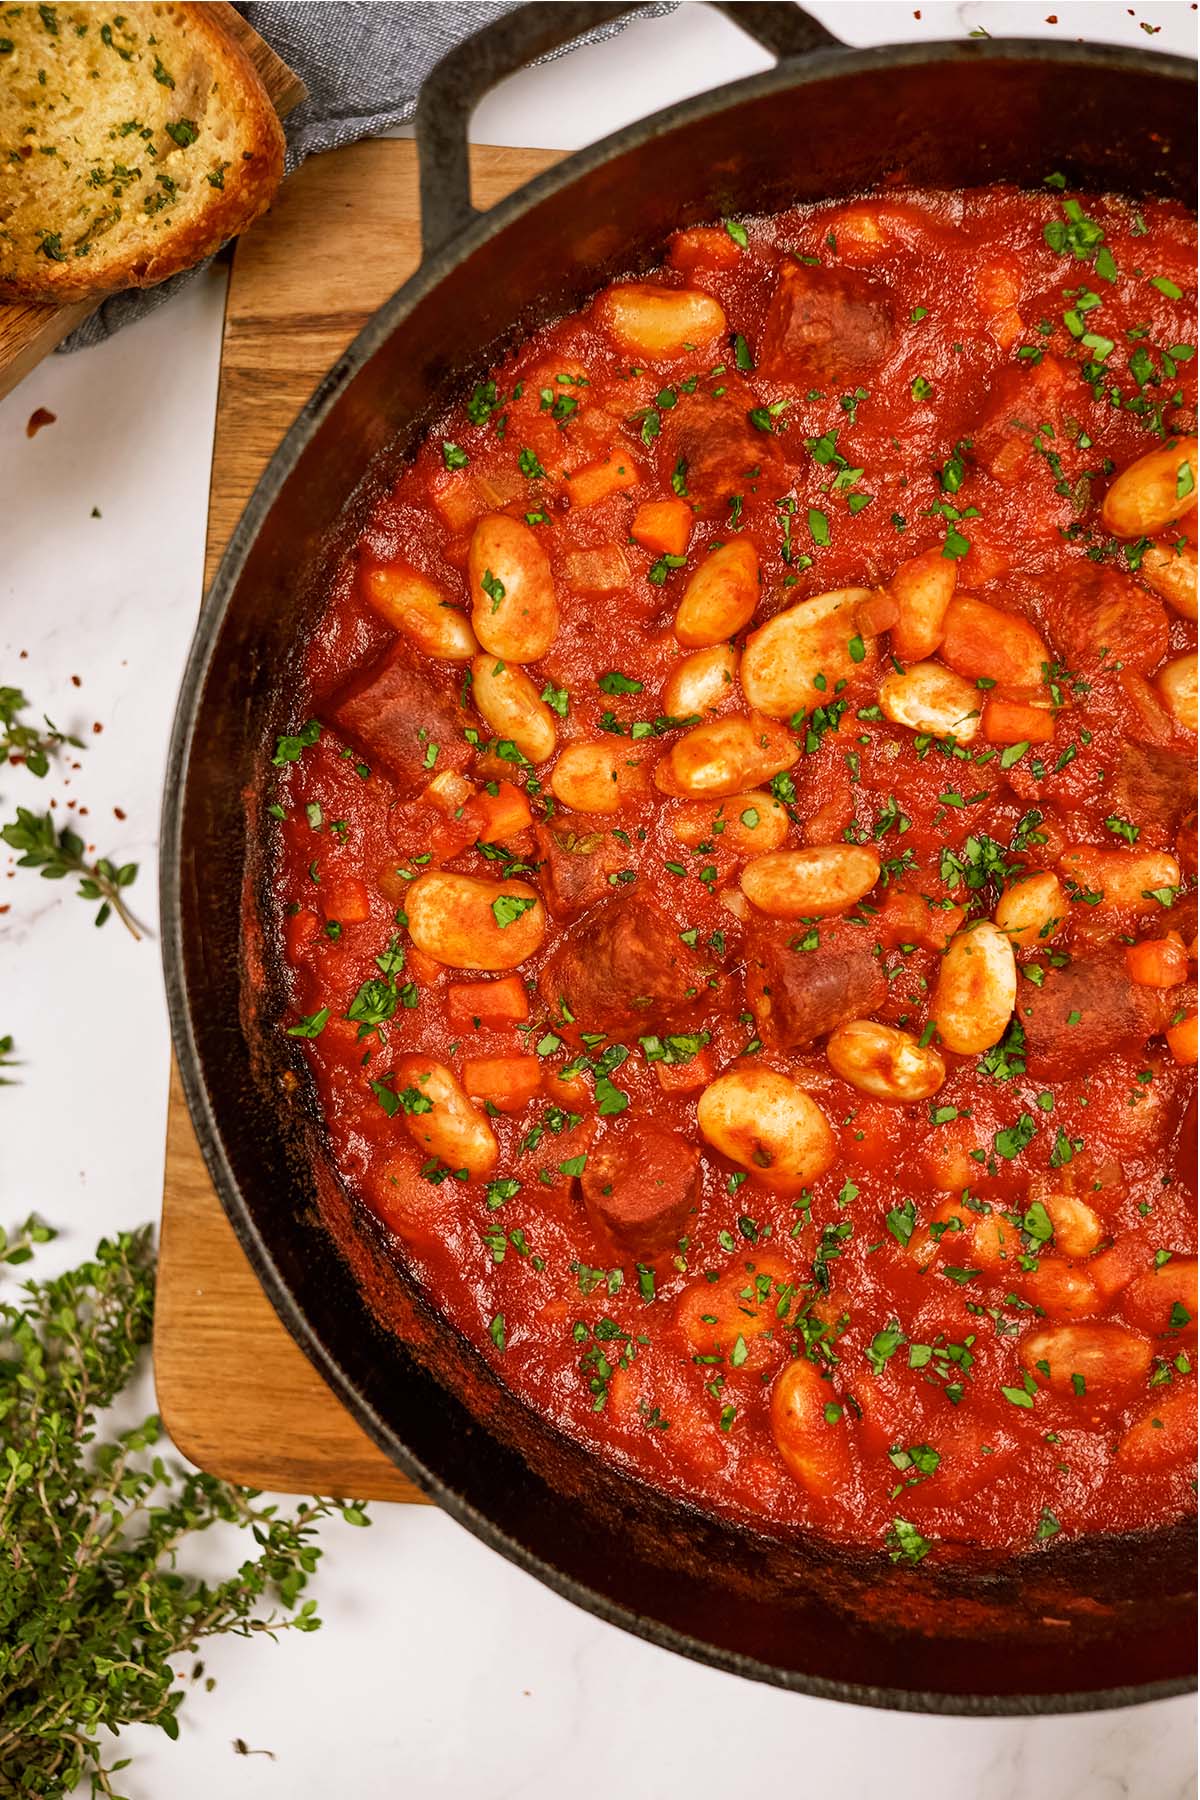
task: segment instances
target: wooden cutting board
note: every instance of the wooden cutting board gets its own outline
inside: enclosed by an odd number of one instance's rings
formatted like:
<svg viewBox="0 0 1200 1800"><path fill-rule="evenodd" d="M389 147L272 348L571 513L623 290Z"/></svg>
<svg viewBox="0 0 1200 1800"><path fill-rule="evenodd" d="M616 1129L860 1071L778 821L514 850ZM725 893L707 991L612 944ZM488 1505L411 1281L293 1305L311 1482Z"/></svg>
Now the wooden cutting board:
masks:
<svg viewBox="0 0 1200 1800"><path fill-rule="evenodd" d="M25 301L0 306L0 398L11 391L28 372L95 309L93 300L62 306L39 306ZM308 93L303 83L226 0L210 0L210 11L217 13L227 33L236 39L249 56L278 114L284 118Z"/></svg>
<svg viewBox="0 0 1200 1800"><path fill-rule="evenodd" d="M248 1485L273 1490L412 1501L424 1498L367 1438L282 1326L228 1224L203 1164L173 1064L169 1103L155 1339L155 1370L160 1412L176 1446L205 1470ZM311 390L369 316L416 268L419 258L416 146L410 141L374 141L329 153L306 164L287 183L271 211L235 248L227 299L208 524L205 586L264 466ZM481 147L472 152L474 199L488 207L558 159L559 152Z"/></svg>

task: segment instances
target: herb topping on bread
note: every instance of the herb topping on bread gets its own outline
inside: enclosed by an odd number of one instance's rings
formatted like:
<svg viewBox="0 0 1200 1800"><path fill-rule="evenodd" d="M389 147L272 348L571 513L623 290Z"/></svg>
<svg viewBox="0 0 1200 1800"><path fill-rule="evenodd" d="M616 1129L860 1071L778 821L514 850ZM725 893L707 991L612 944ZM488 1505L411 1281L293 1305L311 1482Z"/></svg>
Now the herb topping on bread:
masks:
<svg viewBox="0 0 1200 1800"><path fill-rule="evenodd" d="M219 23L216 7L154 0L121 8L88 3L0 6L0 297L65 303L99 296L121 288L153 285L210 254L265 210L282 176L284 140L277 116L250 60Z"/></svg>

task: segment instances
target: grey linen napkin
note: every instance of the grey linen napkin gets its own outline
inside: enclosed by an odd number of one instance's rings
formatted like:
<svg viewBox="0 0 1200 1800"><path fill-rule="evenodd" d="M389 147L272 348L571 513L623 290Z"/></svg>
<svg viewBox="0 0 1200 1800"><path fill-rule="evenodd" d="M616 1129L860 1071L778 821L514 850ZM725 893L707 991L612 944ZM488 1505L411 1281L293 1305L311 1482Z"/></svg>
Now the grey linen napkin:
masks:
<svg viewBox="0 0 1200 1800"><path fill-rule="evenodd" d="M237 10L306 84L309 97L284 120L289 174L310 155L384 132L413 119L419 90L427 73L449 49L515 7L514 0L472 0L464 5L441 0L401 4L383 0L250 0ZM68 353L100 342L168 300L199 271L192 268L151 289L126 291L109 298L57 348ZM612 37L629 21L622 19L596 26L555 54ZM647 5L640 16L660 16L674 10L674 4Z"/></svg>

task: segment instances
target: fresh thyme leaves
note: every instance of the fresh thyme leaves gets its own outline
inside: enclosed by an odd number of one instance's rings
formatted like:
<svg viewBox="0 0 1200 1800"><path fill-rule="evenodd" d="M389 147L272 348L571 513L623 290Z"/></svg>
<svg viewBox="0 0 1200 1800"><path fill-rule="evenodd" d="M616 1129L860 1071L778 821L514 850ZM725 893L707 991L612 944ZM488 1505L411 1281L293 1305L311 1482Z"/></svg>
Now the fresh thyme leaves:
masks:
<svg viewBox="0 0 1200 1800"><path fill-rule="evenodd" d="M11 1033L0 1037L0 1071L18 1066L18 1062L11 1054L14 1047L14 1040ZM11 1079L0 1073L0 1085L15 1085Z"/></svg>
<svg viewBox="0 0 1200 1800"><path fill-rule="evenodd" d="M112 1777L129 1759L107 1764L108 1734L134 1723L155 1724L173 1739L179 1736L178 1713L187 1691L168 1659L195 1652L205 1637L316 1630L316 1601L301 1596L321 1551L314 1541L317 1523L337 1513L356 1526L369 1522L360 1502L304 1500L289 1517L254 1491L169 1465L154 1452L162 1431L157 1417L98 1442L99 1418L133 1378L151 1337L155 1270L148 1229L102 1242L93 1260L54 1279L27 1282L17 1302L0 1305L0 1420L8 1474L0 1495L0 1613L5 1623L0 1662L0 1785L6 1793L62 1800L87 1780L93 1795L117 1796ZM215 1524L250 1532L259 1549L223 1580L205 1581L182 1574L177 1565L180 1548ZM30 1220L3 1260L21 1260L21 1249L53 1234Z"/></svg>
<svg viewBox="0 0 1200 1800"><path fill-rule="evenodd" d="M93 923L100 927L114 913L136 941L142 936L124 903L123 892L134 882L139 868L135 862L118 866L105 857L89 864L83 840L67 827L58 830L50 813L39 815L19 806L16 819L0 828L0 837L10 848L21 852L16 866L39 869L44 880L60 880L76 874L80 879L76 894L85 900L101 902Z"/></svg>
<svg viewBox="0 0 1200 1800"><path fill-rule="evenodd" d="M21 689L0 685L0 763L22 764L34 775L40 778L48 773L51 758L64 744L80 750L85 748L81 740L60 731L47 716L43 716L44 729L21 722L19 715L30 705Z"/></svg>

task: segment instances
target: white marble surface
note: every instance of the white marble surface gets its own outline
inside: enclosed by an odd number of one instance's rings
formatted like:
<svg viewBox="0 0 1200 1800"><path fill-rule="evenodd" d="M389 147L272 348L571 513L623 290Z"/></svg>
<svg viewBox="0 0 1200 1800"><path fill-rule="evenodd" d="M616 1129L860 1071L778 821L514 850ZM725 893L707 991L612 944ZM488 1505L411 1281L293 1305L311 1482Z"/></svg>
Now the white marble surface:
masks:
<svg viewBox="0 0 1200 1800"><path fill-rule="evenodd" d="M1100 1717L1029 1721L936 1721L842 1708L754 1686L671 1657L590 1619L502 1562L433 1510L378 1506L370 1533L331 1528L318 1589L328 1628L312 1638L216 1645L206 1659L219 1687L188 1702L179 1745L142 1730L129 1735L138 1762L123 1780L132 1800L209 1800L213 1792L301 1800L410 1794L418 1800L541 1800L545 1797L715 1800L742 1787L833 1787L843 1800L864 1800L886 1784L917 1790L927 1800L1184 1800L1194 1792L1194 1707L1187 1699ZM156 821L171 708L198 603L223 289L217 274L110 345L81 357L51 359L1 406L0 682L14 683L89 745L70 781L0 768L0 810L79 799L96 849L144 864L130 898L153 935ZM101 1232L157 1216L169 1049L155 942L135 944L113 922L97 935L81 902L25 873L0 863L0 1029L17 1037L22 1085L0 1091L0 1189L5 1223L35 1205L64 1232L42 1261L51 1270L87 1252ZM730 22L696 4L506 84L479 107L474 134L484 142L578 145L654 107L767 63ZM811 8L851 43L959 35L969 30L1099 38L1195 54L1195 9L1187 4L1032 3L899 5L825 0ZM28 441L23 426L37 405L57 413L57 423ZM236 1756L234 1738L274 1755Z"/></svg>

